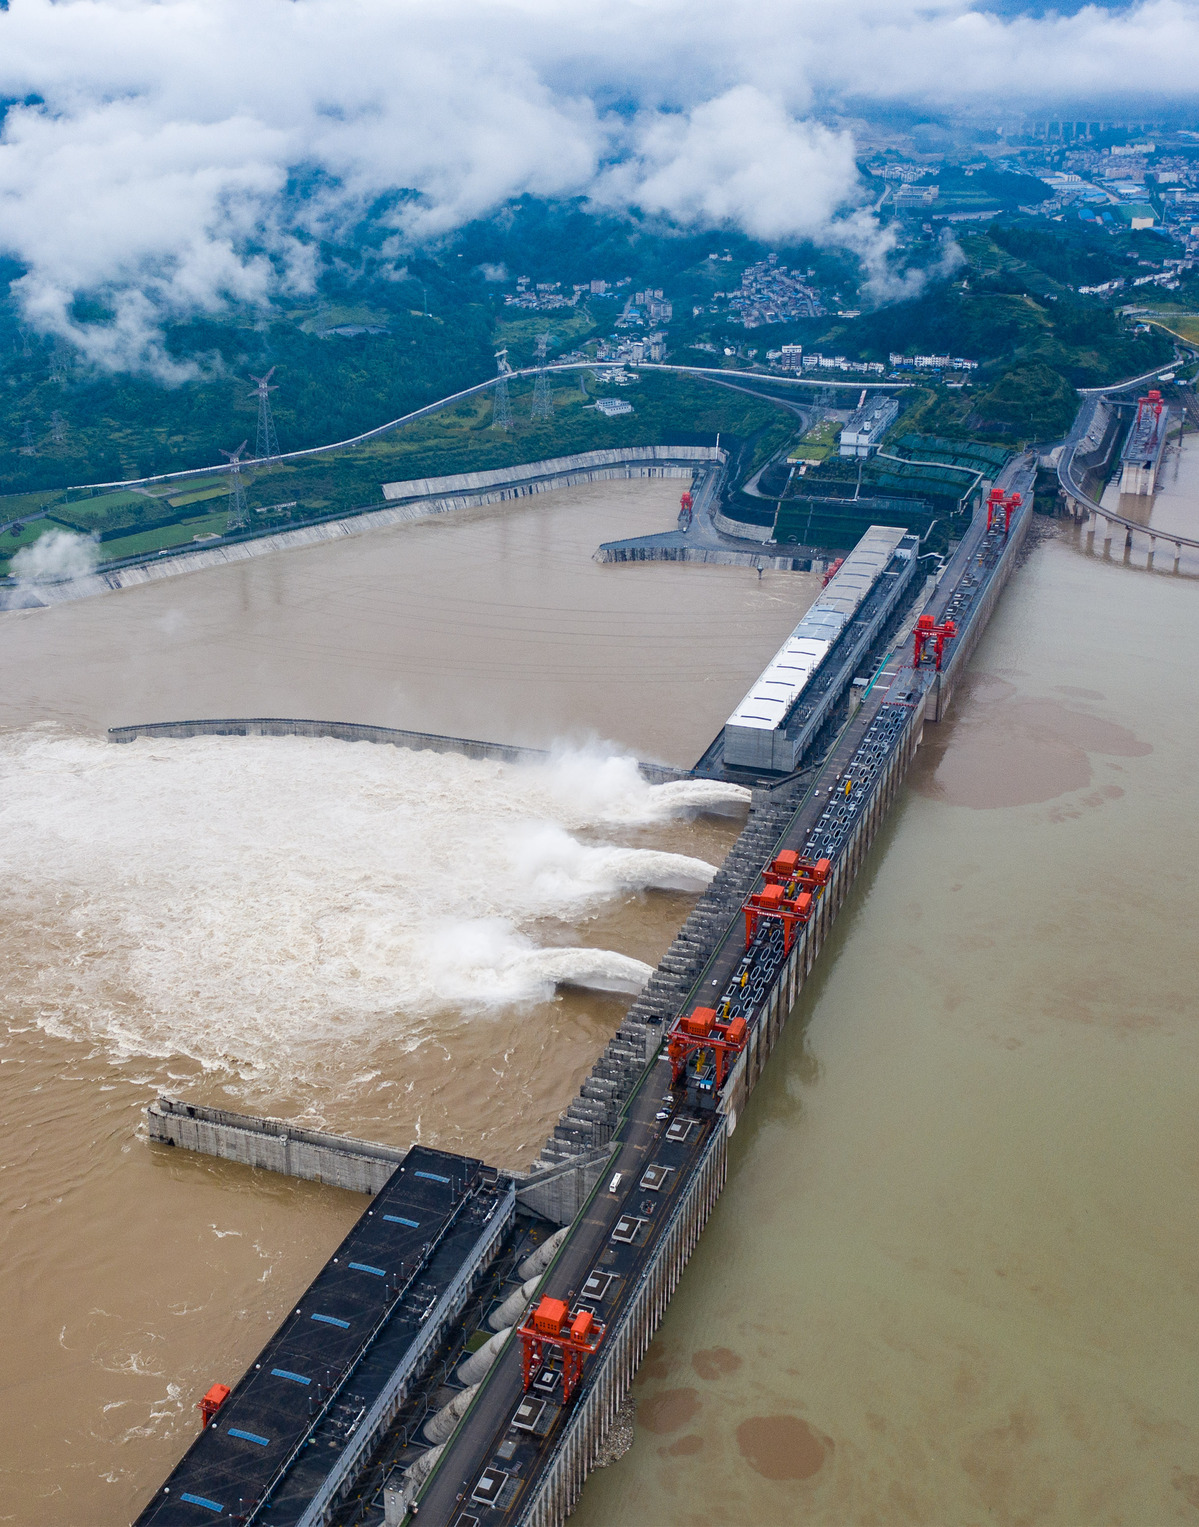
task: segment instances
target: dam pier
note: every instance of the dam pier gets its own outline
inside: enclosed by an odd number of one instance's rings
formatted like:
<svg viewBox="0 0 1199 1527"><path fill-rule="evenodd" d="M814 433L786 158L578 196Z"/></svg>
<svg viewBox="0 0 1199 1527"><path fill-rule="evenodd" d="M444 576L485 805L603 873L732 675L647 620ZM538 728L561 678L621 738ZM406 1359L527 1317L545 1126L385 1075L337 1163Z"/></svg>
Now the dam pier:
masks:
<svg viewBox="0 0 1199 1527"><path fill-rule="evenodd" d="M393 1148L160 1097L147 1111L149 1137L163 1148L190 1149L367 1193L363 1215L238 1382L214 1374L198 1437L137 1519L137 1527L192 1527L222 1521L292 1527L397 1527L409 1519L444 1527L557 1527L572 1510L589 1472L604 1458L635 1373L725 1182L727 1145L920 745L925 725L941 719L1017 559L1032 518L1034 461L1010 461L939 576L925 574L917 538L900 529L872 526L755 683L692 772L752 786L752 807L738 840L527 1172L507 1172L429 1147ZM117 729L114 741L149 731L319 727L334 724L259 720Z"/></svg>

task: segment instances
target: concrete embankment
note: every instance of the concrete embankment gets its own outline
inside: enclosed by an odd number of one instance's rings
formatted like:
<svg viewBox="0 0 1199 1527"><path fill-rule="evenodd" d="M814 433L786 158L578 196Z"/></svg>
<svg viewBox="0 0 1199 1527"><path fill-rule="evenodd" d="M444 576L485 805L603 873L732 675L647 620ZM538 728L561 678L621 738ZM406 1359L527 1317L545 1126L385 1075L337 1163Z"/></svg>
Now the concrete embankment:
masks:
<svg viewBox="0 0 1199 1527"><path fill-rule="evenodd" d="M421 520L457 510L480 507L576 485L607 480L661 477L690 478L699 466L724 458L714 447L678 447L644 446L555 458L489 473L470 474L381 485L390 506L245 539L181 549L127 566L108 569L61 582L24 582L0 579L0 610L54 605L282 551L304 547Z"/></svg>
<svg viewBox="0 0 1199 1527"><path fill-rule="evenodd" d="M549 750L356 723L289 718L211 718L127 725L109 729L108 738L115 743L128 743L143 738L183 739L204 736L331 738L348 742L362 741L390 745L415 751L429 751L511 763L546 763L554 756ZM690 771L639 761L637 766L643 778L654 785L690 777Z"/></svg>
<svg viewBox="0 0 1199 1527"><path fill-rule="evenodd" d="M466 496L477 502L494 502L593 481L662 476L689 476L700 466L727 459L727 453L710 446L646 446L600 450L483 472L460 474L387 483L382 485L383 496L391 502Z"/></svg>

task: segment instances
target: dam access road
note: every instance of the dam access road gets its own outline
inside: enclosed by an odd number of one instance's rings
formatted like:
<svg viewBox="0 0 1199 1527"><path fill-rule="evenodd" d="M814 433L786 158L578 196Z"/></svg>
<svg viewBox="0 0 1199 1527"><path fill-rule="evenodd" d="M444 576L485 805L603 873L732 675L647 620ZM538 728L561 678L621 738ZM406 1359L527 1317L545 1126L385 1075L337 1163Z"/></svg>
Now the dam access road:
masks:
<svg viewBox="0 0 1199 1527"><path fill-rule="evenodd" d="M442 1527L550 1527L565 1520L598 1458L637 1368L725 1180L727 1143L918 748L925 723L942 718L1032 522L1033 463L1024 458L1003 469L1007 516L982 506L935 587L920 584L882 636L890 644L820 761L756 788L746 828L528 1175L507 1174L421 1146L405 1154L308 1132L293 1154L287 1126L161 1099L147 1111L153 1140L348 1184L365 1161L373 1197L360 1220L241 1381L209 1392L203 1432L139 1517L137 1527L194 1527L215 1521L396 1526L412 1517Z"/></svg>

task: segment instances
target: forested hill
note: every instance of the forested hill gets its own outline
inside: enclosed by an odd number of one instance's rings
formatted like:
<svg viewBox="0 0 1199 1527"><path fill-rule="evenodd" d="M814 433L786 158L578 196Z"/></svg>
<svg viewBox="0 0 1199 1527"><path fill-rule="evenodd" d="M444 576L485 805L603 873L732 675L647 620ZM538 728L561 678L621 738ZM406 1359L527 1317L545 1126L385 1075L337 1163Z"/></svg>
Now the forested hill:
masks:
<svg viewBox="0 0 1199 1527"><path fill-rule="evenodd" d="M0 494L188 470L214 464L245 438L255 447L256 407L252 377L275 367L273 402L280 448L292 451L353 436L495 374L494 350L506 347L515 366L531 362L537 334L551 333L551 354L594 349L598 340L647 332L615 328L638 286L664 291L674 310L663 324L669 359L687 365L759 366L784 343L887 365L891 352L953 354L980 362L969 398L990 400L986 409L951 406L928 424L942 430L988 423L1007 433L1052 436L1071 412L1073 389L1139 373L1170 358L1171 342L1161 332L1140 332L1119 312L1122 296L1090 296L1077 290L1158 269L1171 246L1154 232L1106 231L1010 214L956 233L965 262L948 274L933 275L945 259L945 229L908 230L901 260L931 272L919 297L872 308L855 261L844 252L801 245L772 251L732 231L693 233L526 198L494 217L468 226L444 246L395 268L368 225L356 232L353 246L324 249L321 289L307 304L166 325L163 338L170 358L193 366L194 379L169 387L146 375L112 374L85 367L70 347L25 328L14 298L0 302ZM745 327L729 298L769 254L808 280L828 311ZM511 303L518 273L561 292L534 311ZM103 322L103 306L79 304L78 321ZM1199 308L1199 291L1184 284L1177 301ZM0 263L0 284L22 274Z"/></svg>

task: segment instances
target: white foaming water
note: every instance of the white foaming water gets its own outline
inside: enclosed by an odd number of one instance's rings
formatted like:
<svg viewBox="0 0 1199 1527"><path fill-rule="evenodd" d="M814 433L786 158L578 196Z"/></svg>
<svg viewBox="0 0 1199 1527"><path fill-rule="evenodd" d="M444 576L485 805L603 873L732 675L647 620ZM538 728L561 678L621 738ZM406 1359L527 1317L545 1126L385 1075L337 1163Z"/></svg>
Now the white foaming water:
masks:
<svg viewBox="0 0 1199 1527"><path fill-rule="evenodd" d="M636 823L663 822L680 815L695 815L703 812L732 816L750 803L751 791L735 784L709 780L682 780L655 786L649 785L640 774L636 760L626 755L606 753L596 750L561 749L555 752L545 776L548 787L566 810L582 813L575 825L588 821Z"/></svg>
<svg viewBox="0 0 1199 1527"><path fill-rule="evenodd" d="M746 793L695 782L649 787L628 758L565 752L545 765L503 765L366 744L297 739L146 741L121 746L47 730L0 735L0 932L11 1002L52 1032L101 1040L118 1056L185 1054L205 1067L251 1076L279 1073L305 1052L382 1035L411 1047L429 1035L436 1014L547 1000L559 983L633 993L645 983L651 968L613 950L539 946L530 929L551 918L567 926L614 897L647 888L699 892L715 872L704 860L655 850L579 841L571 832L611 825L651 824L708 809L733 810Z"/></svg>

